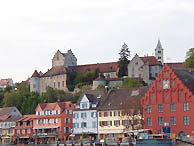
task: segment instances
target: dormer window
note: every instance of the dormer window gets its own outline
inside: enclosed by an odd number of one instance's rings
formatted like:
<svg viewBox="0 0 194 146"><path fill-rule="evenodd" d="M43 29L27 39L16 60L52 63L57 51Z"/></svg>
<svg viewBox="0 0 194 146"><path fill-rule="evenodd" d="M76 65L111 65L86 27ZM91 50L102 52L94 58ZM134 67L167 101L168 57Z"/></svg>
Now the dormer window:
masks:
<svg viewBox="0 0 194 146"><path fill-rule="evenodd" d="M52 110L50 110L50 115L52 115Z"/></svg>
<svg viewBox="0 0 194 146"><path fill-rule="evenodd" d="M82 103L82 109L88 108L87 107L87 103Z"/></svg>
<svg viewBox="0 0 194 146"><path fill-rule="evenodd" d="M56 114L59 114L59 112L60 111L56 110Z"/></svg>

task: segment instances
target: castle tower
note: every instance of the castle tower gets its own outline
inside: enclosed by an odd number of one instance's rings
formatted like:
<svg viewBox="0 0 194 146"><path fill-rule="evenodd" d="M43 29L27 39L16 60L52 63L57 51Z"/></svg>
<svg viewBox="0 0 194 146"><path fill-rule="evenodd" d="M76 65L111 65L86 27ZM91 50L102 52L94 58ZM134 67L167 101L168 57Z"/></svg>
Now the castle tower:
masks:
<svg viewBox="0 0 194 146"><path fill-rule="evenodd" d="M36 92L40 93L40 76L38 72L37 71L36 69L30 79L30 92Z"/></svg>
<svg viewBox="0 0 194 146"><path fill-rule="evenodd" d="M157 60L163 64L164 63L163 54L163 49L160 41L159 39L155 50L155 56Z"/></svg>

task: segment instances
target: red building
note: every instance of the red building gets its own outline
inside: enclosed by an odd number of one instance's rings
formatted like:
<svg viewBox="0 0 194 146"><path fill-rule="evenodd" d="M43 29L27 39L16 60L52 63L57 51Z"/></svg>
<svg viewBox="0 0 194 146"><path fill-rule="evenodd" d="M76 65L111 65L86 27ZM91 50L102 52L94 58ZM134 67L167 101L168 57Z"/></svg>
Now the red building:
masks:
<svg viewBox="0 0 194 146"><path fill-rule="evenodd" d="M171 133L175 133L176 136L187 135L194 136L194 79L194 70L183 68L183 64L165 64L158 76L141 101L143 107L144 113L144 120L145 122L144 127L146 128L153 129L153 133L161 133L164 126L168 125L171 129Z"/></svg>
<svg viewBox="0 0 194 146"><path fill-rule="evenodd" d="M22 143L26 144L30 142L33 142L32 136L33 132L33 117L36 115L24 115L23 117L16 122L15 130L15 134L17 138L16 139L17 143Z"/></svg>
<svg viewBox="0 0 194 146"><path fill-rule="evenodd" d="M69 101L67 102L45 103L39 104L36 109L36 115L33 121L34 137L36 143L41 143L39 144L48 143L53 143L57 141L64 141L67 137L67 136L71 134L73 126L72 119L72 110L74 109L74 105Z"/></svg>

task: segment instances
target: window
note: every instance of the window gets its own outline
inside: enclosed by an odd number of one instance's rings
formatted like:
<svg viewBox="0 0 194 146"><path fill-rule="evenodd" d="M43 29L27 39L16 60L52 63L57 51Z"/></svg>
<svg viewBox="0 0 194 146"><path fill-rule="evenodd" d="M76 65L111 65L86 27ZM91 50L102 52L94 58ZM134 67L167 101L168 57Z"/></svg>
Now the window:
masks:
<svg viewBox="0 0 194 146"><path fill-rule="evenodd" d="M50 110L50 115L52 115L52 110Z"/></svg>
<svg viewBox="0 0 194 146"><path fill-rule="evenodd" d="M98 122L94 121L92 123L92 128L97 128L97 123Z"/></svg>
<svg viewBox="0 0 194 146"><path fill-rule="evenodd" d="M174 82L175 81L171 80L171 87L174 86Z"/></svg>
<svg viewBox="0 0 194 146"><path fill-rule="evenodd" d="M158 112L163 112L163 104L158 104Z"/></svg>
<svg viewBox="0 0 194 146"><path fill-rule="evenodd" d="M91 117L94 118L96 117L96 112L91 112Z"/></svg>
<svg viewBox="0 0 194 146"><path fill-rule="evenodd" d="M176 110L175 103L171 103L170 106L170 112L175 112Z"/></svg>
<svg viewBox="0 0 194 146"><path fill-rule="evenodd" d="M48 118L48 124L52 123L51 122L50 118L49 120Z"/></svg>
<svg viewBox="0 0 194 146"><path fill-rule="evenodd" d="M64 81L62 81L62 87L64 87Z"/></svg>
<svg viewBox="0 0 194 146"><path fill-rule="evenodd" d="M183 93L181 92L179 92L179 98L182 98L183 97Z"/></svg>
<svg viewBox="0 0 194 146"><path fill-rule="evenodd" d="M81 118L87 118L87 113L81 113Z"/></svg>
<svg viewBox="0 0 194 146"><path fill-rule="evenodd" d="M159 126L163 126L163 117L158 117L158 124Z"/></svg>
<svg viewBox="0 0 194 146"><path fill-rule="evenodd" d="M65 123L70 123L70 118L65 118Z"/></svg>
<svg viewBox="0 0 194 146"><path fill-rule="evenodd" d="M162 134L162 130L158 130L158 134Z"/></svg>
<svg viewBox="0 0 194 146"><path fill-rule="evenodd" d="M107 121L107 125L108 127L112 126L112 121Z"/></svg>
<svg viewBox="0 0 194 146"><path fill-rule="evenodd" d="M171 115L170 120L172 126L175 125L176 125L176 117L172 116Z"/></svg>
<svg viewBox="0 0 194 146"><path fill-rule="evenodd" d="M87 103L82 103L81 106L82 104L82 109L87 108Z"/></svg>
<svg viewBox="0 0 194 146"><path fill-rule="evenodd" d="M72 114L72 110L66 110L66 114Z"/></svg>
<svg viewBox="0 0 194 146"><path fill-rule="evenodd" d="M165 99L168 99L168 95L167 92L164 96Z"/></svg>
<svg viewBox="0 0 194 146"><path fill-rule="evenodd" d="M121 113L118 111L114 111L114 116L121 116L119 114Z"/></svg>
<svg viewBox="0 0 194 146"><path fill-rule="evenodd" d="M159 55L161 52L162 51L158 51Z"/></svg>
<svg viewBox="0 0 194 146"><path fill-rule="evenodd" d="M183 111L188 111L189 109L189 103L188 102L184 102L183 105Z"/></svg>
<svg viewBox="0 0 194 146"><path fill-rule="evenodd" d="M73 118L77 119L78 117L79 119L79 114L78 113L74 113L73 116Z"/></svg>
<svg viewBox="0 0 194 146"><path fill-rule="evenodd" d="M148 126L152 126L152 119L153 118L149 117L147 119L147 124Z"/></svg>
<svg viewBox="0 0 194 146"><path fill-rule="evenodd" d="M70 129L72 128L69 127L64 127L64 133L70 133L72 131Z"/></svg>
<svg viewBox="0 0 194 146"><path fill-rule="evenodd" d="M17 134L20 134L20 130L17 130Z"/></svg>
<svg viewBox="0 0 194 146"><path fill-rule="evenodd" d="M31 129L28 129L27 132L29 135L31 133Z"/></svg>
<svg viewBox="0 0 194 146"><path fill-rule="evenodd" d="M47 115L47 111L44 111L44 115Z"/></svg>
<svg viewBox="0 0 194 146"><path fill-rule="evenodd" d="M54 89L56 87L56 83L54 81Z"/></svg>
<svg viewBox="0 0 194 146"><path fill-rule="evenodd" d="M22 133L23 134L25 134L25 130L23 128Z"/></svg>
<svg viewBox="0 0 194 146"><path fill-rule="evenodd" d="M104 121L100 121L100 126L102 127L106 125L106 122Z"/></svg>
<svg viewBox="0 0 194 146"><path fill-rule="evenodd" d="M86 122L82 122L81 124L81 128L87 128L87 123Z"/></svg>
<svg viewBox="0 0 194 146"><path fill-rule="evenodd" d="M107 112L107 117L108 117L112 116L112 112L108 111L110 112Z"/></svg>
<svg viewBox="0 0 194 146"><path fill-rule="evenodd" d="M100 112L100 117L104 117L104 112Z"/></svg>
<svg viewBox="0 0 194 146"><path fill-rule="evenodd" d="M137 124L141 124L141 119L137 119Z"/></svg>
<svg viewBox="0 0 194 146"><path fill-rule="evenodd" d="M33 88L36 88L36 86L37 85L33 84Z"/></svg>
<svg viewBox="0 0 194 146"><path fill-rule="evenodd" d="M146 107L146 109L147 113L151 113L151 105L149 103Z"/></svg>
<svg viewBox="0 0 194 146"><path fill-rule="evenodd" d="M154 94L151 95L152 100L154 100Z"/></svg>
<svg viewBox="0 0 194 146"><path fill-rule="evenodd" d="M158 75L158 73L155 73L155 77L159 76Z"/></svg>
<svg viewBox="0 0 194 146"><path fill-rule="evenodd" d="M59 112L60 111L56 110L56 114L59 114Z"/></svg>
<svg viewBox="0 0 194 146"><path fill-rule="evenodd" d="M58 82L58 88L60 88L60 82Z"/></svg>
<svg viewBox="0 0 194 146"><path fill-rule="evenodd" d="M73 123L73 128L79 128L79 123Z"/></svg>
<svg viewBox="0 0 194 146"><path fill-rule="evenodd" d="M160 55L158 58L159 59L161 59Z"/></svg>
<svg viewBox="0 0 194 146"><path fill-rule="evenodd" d="M184 116L184 125L189 125L189 116Z"/></svg>
<svg viewBox="0 0 194 146"><path fill-rule="evenodd" d="M163 82L159 81L159 87L162 87L162 83Z"/></svg>
<svg viewBox="0 0 194 146"><path fill-rule="evenodd" d="M115 120L114 123L114 124L117 128L120 124L120 120Z"/></svg>

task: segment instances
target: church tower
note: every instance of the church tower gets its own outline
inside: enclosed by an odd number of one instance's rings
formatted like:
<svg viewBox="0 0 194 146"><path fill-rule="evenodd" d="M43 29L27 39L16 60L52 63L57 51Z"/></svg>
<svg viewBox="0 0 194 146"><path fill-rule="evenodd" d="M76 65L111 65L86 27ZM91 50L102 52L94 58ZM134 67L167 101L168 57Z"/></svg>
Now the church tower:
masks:
<svg viewBox="0 0 194 146"><path fill-rule="evenodd" d="M163 64L164 63L163 54L163 49L160 41L159 39L155 50L155 56L157 60Z"/></svg>

